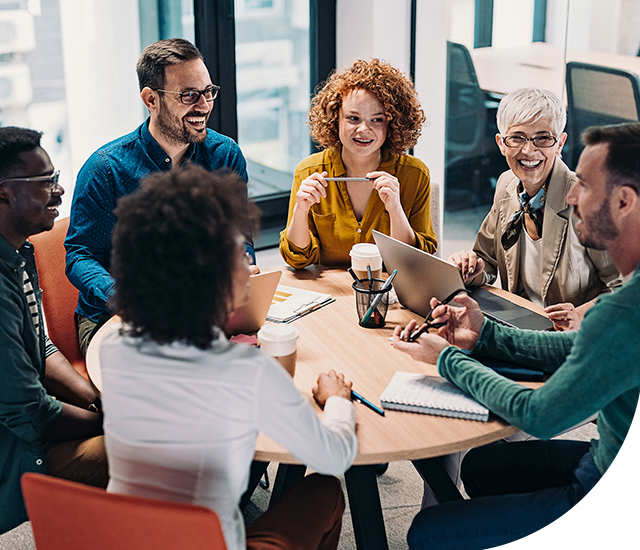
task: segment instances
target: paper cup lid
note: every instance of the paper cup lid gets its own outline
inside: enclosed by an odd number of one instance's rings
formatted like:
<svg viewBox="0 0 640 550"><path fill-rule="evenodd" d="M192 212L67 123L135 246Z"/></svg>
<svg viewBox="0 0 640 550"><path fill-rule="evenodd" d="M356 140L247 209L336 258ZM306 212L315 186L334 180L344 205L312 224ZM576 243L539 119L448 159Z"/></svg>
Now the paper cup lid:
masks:
<svg viewBox="0 0 640 550"><path fill-rule="evenodd" d="M349 253L352 258L356 257L365 259L380 257L380 253L378 248L375 244L367 243L360 243L353 245Z"/></svg>
<svg viewBox="0 0 640 550"><path fill-rule="evenodd" d="M289 355L296 350L296 343L299 336L298 330L294 327L288 324L266 324L257 332L257 338L260 343L262 349L269 355L276 357Z"/></svg>

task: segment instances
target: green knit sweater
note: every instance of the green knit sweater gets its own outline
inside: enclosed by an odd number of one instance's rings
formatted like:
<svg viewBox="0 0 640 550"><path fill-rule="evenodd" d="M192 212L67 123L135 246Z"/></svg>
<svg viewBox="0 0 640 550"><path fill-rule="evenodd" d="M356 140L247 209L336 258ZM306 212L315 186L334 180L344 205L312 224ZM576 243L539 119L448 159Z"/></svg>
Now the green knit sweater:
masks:
<svg viewBox="0 0 640 550"><path fill-rule="evenodd" d="M511 329L486 320L479 339L470 356L453 346L446 349L439 355L438 366L440 374L473 396L492 411L511 424L540 439L548 439L598 413L599 440L592 440L591 451L599 471L604 474L617 454L627 434L637 406L640 389L640 270L638 267L631 279L616 292L601 296L596 305L587 312L578 332L545 332ZM553 373L550 379L540 388L533 390L500 376L474 359L474 355L490 356Z"/></svg>

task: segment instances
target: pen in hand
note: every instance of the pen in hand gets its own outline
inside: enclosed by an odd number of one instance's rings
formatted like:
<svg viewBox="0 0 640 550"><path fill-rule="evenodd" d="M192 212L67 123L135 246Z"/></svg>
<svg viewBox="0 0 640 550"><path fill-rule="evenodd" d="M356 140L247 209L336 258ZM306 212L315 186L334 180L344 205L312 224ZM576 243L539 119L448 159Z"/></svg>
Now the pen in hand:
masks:
<svg viewBox="0 0 640 550"><path fill-rule="evenodd" d="M375 405L361 395L356 392L352 390L351 393L352 400L353 400L364 405L380 415L385 417L385 411Z"/></svg>
<svg viewBox="0 0 640 550"><path fill-rule="evenodd" d="M445 305L452 301L460 292L467 292L466 289L461 289L457 290L438 303L435 307L430 310L424 321L422 326L411 333L407 339L407 342L413 342L422 334L430 328L439 328L446 325L446 322L438 323L431 323L431 317L435 308L441 305Z"/></svg>

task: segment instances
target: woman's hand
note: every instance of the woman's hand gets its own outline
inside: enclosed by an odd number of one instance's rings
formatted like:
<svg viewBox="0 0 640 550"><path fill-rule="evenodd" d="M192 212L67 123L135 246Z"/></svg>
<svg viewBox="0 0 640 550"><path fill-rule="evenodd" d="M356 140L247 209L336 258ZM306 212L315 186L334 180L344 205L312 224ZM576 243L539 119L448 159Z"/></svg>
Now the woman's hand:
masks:
<svg viewBox="0 0 640 550"><path fill-rule="evenodd" d="M467 285L481 273L483 272L485 265L484 260L478 257L476 253L472 250L467 251L463 250L453 254L446 260L452 263L457 267L461 274L464 284Z"/></svg>
<svg viewBox="0 0 640 550"><path fill-rule="evenodd" d="M317 386L312 389L313 396L317 404L323 409L328 398L335 395L346 399L351 400L351 395L352 381L345 381L344 374L331 370L327 373L321 373L318 378Z"/></svg>
<svg viewBox="0 0 640 550"><path fill-rule="evenodd" d="M400 183L397 178L383 171L374 171L366 174L366 177L372 179L372 183L373 187L377 192L384 205L386 210L389 214L390 226L390 236L412 246L415 242L415 234L410 224L402 207L400 191Z"/></svg>
<svg viewBox="0 0 640 550"><path fill-rule="evenodd" d="M548 306L544 310L548 317L553 322L555 331L574 331L579 329L584 314L595 302L588 302L576 308L572 303L561 303Z"/></svg>
<svg viewBox="0 0 640 550"><path fill-rule="evenodd" d="M308 214L310 208L315 204L320 202L322 198L326 198L326 188L328 184L324 178L328 176L328 172L325 171L321 173L313 173L300 183L301 184L296 195L297 200L296 204L296 208L305 214Z"/></svg>
<svg viewBox="0 0 640 550"><path fill-rule="evenodd" d="M387 211L392 215L402 210L400 195L400 183L397 178L383 171L375 171L366 174L366 177L372 180L373 188L377 191L380 198L384 204Z"/></svg>

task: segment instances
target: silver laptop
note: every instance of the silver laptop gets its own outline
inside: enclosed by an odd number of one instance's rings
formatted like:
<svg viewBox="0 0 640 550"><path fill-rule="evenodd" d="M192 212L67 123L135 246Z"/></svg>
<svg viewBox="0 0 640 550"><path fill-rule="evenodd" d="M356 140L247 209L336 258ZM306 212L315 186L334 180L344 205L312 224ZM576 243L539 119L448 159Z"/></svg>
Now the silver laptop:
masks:
<svg viewBox="0 0 640 550"><path fill-rule="evenodd" d="M393 282L400 303L409 309L423 316L427 315L431 309L429 302L432 296L443 300L458 290L465 289L459 270L452 264L414 247L374 230L372 234L382 256L387 272L397 269L398 272ZM553 323L546 317L509 301L479 287L471 287L467 290L472 298L477 301L484 314L488 317L502 324L523 329L544 330L553 328Z"/></svg>
<svg viewBox="0 0 640 550"><path fill-rule="evenodd" d="M249 277L250 286L247 299L242 305L236 308L229 318L225 331L228 336L240 334L251 334L257 332L264 324L281 276L281 270L257 274Z"/></svg>

